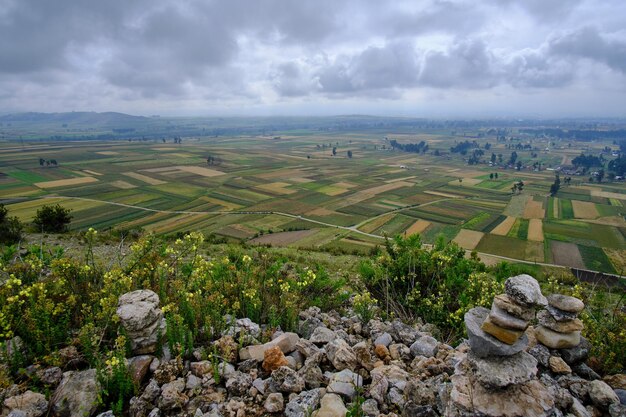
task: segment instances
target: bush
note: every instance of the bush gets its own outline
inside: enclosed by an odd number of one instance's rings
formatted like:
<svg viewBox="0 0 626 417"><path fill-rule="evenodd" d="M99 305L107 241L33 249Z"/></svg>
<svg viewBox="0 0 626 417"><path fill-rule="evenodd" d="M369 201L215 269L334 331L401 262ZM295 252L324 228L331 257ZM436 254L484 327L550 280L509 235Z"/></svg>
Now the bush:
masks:
<svg viewBox="0 0 626 417"><path fill-rule="evenodd" d="M457 340L464 334L463 316L466 311L475 306L490 306L493 296L502 292L502 282L486 273L486 267L474 256L465 259L465 250L454 243L446 243L441 237L430 250L422 248L421 240L418 234L406 238L398 237L386 241L386 253L377 257L372 257L361 264L360 271L365 286L379 302L381 308L388 314L393 314L409 319L419 317L437 326L449 340Z"/></svg>
<svg viewBox="0 0 626 417"><path fill-rule="evenodd" d="M8 211L4 205L0 203L0 244L4 244L9 245L19 242L21 240L22 236L23 225L18 219L17 217L8 217Z"/></svg>
<svg viewBox="0 0 626 417"><path fill-rule="evenodd" d="M60 233L66 232L69 228L72 217L70 214L71 210L64 208L61 205L57 204L53 206L49 205L42 206L36 213L33 223L37 231Z"/></svg>

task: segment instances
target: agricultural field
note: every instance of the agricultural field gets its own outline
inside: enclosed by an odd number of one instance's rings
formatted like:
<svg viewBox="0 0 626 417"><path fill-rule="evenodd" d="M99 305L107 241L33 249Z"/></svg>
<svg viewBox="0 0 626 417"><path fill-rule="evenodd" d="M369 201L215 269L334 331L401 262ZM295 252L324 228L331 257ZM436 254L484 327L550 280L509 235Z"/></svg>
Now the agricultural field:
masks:
<svg viewBox="0 0 626 417"><path fill-rule="evenodd" d="M588 178L576 177L553 197L548 195L558 165L576 155L613 145L608 142L573 142L568 146L543 138L518 135L503 141L477 130L460 132L436 130L425 132L376 128L350 131L312 128L257 134L218 134L207 136L185 136L180 144L170 139L62 141L0 141L0 199L13 215L28 223L41 205L58 203L73 210L72 229L140 229L169 236L194 230L229 241L245 241L251 244L365 253L381 244L384 236L420 234L424 243L432 244L440 237L481 254L515 260L571 266L614 273L622 270L626 260L626 185L622 182L588 182ZM486 150L483 162L469 166L465 155L450 152L451 146L469 137ZM518 157L524 163L521 169L487 162L491 153L508 158L516 144L532 145L532 149L516 149ZM425 140L430 147L427 153L411 153L392 148L391 139L403 144ZM519 180L525 184L522 190L512 188ZM55 160L57 165L41 164L40 160ZM533 163L540 163L541 169L533 169Z"/></svg>

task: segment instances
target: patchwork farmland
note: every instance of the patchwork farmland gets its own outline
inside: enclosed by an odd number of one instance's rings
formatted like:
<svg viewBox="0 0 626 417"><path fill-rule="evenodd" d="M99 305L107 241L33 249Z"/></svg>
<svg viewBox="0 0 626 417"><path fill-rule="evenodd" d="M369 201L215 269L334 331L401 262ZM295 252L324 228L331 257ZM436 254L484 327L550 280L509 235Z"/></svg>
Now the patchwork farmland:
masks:
<svg viewBox="0 0 626 417"><path fill-rule="evenodd" d="M267 135L187 137L180 143L164 143L160 140L65 142L0 142L0 200L23 221L29 222L39 207L55 202L72 209L72 229L138 229L172 235L193 230L231 241L246 241L253 244L365 252L382 243L383 236L420 234L424 243L432 243L441 236L467 249L508 258L621 273L626 260L625 183L609 182L599 183L576 177L552 198L548 193L554 178L554 169L566 154L575 155L594 146L598 151L610 143L574 143L570 146L547 144L547 139L526 138L533 148L550 151L517 150L518 157L526 163L520 170L482 163L470 166L461 154L450 154L450 147L464 138L449 132L418 133L371 131L335 133L311 129ZM482 147L489 143L491 153L509 156L511 143L484 136L476 141ZM404 144L427 140L429 153L408 153L391 147L390 138ZM525 188L512 191L512 186L522 180ZM41 164L40 159L57 161L56 165ZM533 162L541 163L542 169L531 169Z"/></svg>

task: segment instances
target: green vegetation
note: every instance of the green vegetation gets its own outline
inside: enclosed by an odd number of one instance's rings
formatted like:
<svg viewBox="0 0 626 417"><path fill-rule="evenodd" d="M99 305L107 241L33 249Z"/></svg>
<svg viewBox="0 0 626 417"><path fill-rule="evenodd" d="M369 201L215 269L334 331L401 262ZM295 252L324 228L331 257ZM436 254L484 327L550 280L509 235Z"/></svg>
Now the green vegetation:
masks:
<svg viewBox="0 0 626 417"><path fill-rule="evenodd" d="M559 197L560 209L559 218L564 219L573 219L574 215L573 208L571 200L566 199L562 193L560 199Z"/></svg>
<svg viewBox="0 0 626 417"><path fill-rule="evenodd" d="M22 237L23 226L17 217L9 217L7 208L2 204L0 202L0 245L4 244L8 245L16 243L20 241Z"/></svg>
<svg viewBox="0 0 626 417"><path fill-rule="evenodd" d="M592 246L587 246L578 244L578 248L580 253L583 259L584 264L588 269L593 270L604 271L610 273L614 273L616 272L605 252L600 248Z"/></svg>
<svg viewBox="0 0 626 417"><path fill-rule="evenodd" d="M45 205L37 210L33 223L35 230L45 232L54 232L59 233L68 231L72 216L69 214L70 210L61 206L60 204L53 205L55 206Z"/></svg>

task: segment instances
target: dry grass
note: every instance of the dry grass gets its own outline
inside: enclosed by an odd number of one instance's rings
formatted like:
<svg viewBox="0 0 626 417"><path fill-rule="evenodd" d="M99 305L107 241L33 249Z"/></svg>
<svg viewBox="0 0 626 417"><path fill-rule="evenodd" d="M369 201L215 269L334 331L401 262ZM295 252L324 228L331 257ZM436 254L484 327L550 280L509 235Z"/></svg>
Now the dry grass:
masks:
<svg viewBox="0 0 626 417"><path fill-rule="evenodd" d="M403 181L398 181L400 182L391 183L373 187L363 190L359 191L354 194L350 196L346 197L339 207L343 207L361 202L368 199L372 198L378 194L382 193L396 189L406 187L412 186L414 184Z"/></svg>
<svg viewBox="0 0 626 417"><path fill-rule="evenodd" d="M611 199L612 198L620 200L626 200L626 194L617 193L604 191L596 189L592 189L591 191L591 195L594 196L602 197Z"/></svg>
<svg viewBox="0 0 626 417"><path fill-rule="evenodd" d="M84 169L82 171L88 174L97 176L101 176L104 174L95 171Z"/></svg>
<svg viewBox="0 0 626 417"><path fill-rule="evenodd" d="M98 151L100 152L95 152L101 155L111 156L114 155L119 155L119 153L114 151Z"/></svg>
<svg viewBox="0 0 626 417"><path fill-rule="evenodd" d="M161 185L166 183L167 182L157 179L141 174L133 172L125 172L127 173L123 173L123 175L127 176L146 183L152 185Z"/></svg>
<svg viewBox="0 0 626 417"><path fill-rule="evenodd" d="M383 225L392 218L394 217L394 216L393 212L392 214L386 214L376 218L362 226L358 229L366 233L371 233Z"/></svg>
<svg viewBox="0 0 626 417"><path fill-rule="evenodd" d="M310 211L306 213L307 215L318 216L330 216L338 213L332 211L322 207L319 207L314 210Z"/></svg>
<svg viewBox="0 0 626 417"><path fill-rule="evenodd" d="M484 235L485 233L466 229L461 229L457 235L453 240L455 242L460 246L465 249L472 250L476 247Z"/></svg>
<svg viewBox="0 0 626 417"><path fill-rule="evenodd" d="M515 222L517 218L509 216L494 228L491 232L491 234L499 235L502 236L506 236Z"/></svg>
<svg viewBox="0 0 626 417"><path fill-rule="evenodd" d="M89 183L98 182L97 178L91 177L81 177L77 178L73 178L60 180L41 182L35 183L34 185L40 188L50 188L70 186L77 185L87 184Z"/></svg>
<svg viewBox="0 0 626 417"><path fill-rule="evenodd" d="M237 210L243 207L243 206L232 202L226 201L221 200L213 197L203 196L204 197L200 197L200 199L213 204L220 205L224 207L228 210Z"/></svg>
<svg viewBox="0 0 626 417"><path fill-rule="evenodd" d="M451 185L457 185L461 186L466 185L473 186L478 184L484 180L467 177L463 177L461 182L459 183L458 178L457 180L453 180L448 183Z"/></svg>
<svg viewBox="0 0 626 417"><path fill-rule="evenodd" d="M626 270L626 249L603 248L603 249L613 264L617 272L623 274Z"/></svg>
<svg viewBox="0 0 626 417"><path fill-rule="evenodd" d="M187 172L198 175L206 177L213 177L217 176L224 175L224 172L197 166L177 166L176 168L181 171Z"/></svg>
<svg viewBox="0 0 626 417"><path fill-rule="evenodd" d="M533 199L529 199L526 204L524 209L523 218L528 219L540 219L544 218L545 214L545 210L544 210L542 202L534 201Z"/></svg>
<svg viewBox="0 0 626 417"><path fill-rule="evenodd" d="M407 236L414 234L421 233L428 227L430 226L431 222L425 220L419 219L421 220L418 220L409 227L405 232Z"/></svg>
<svg viewBox="0 0 626 417"><path fill-rule="evenodd" d="M542 227L542 220L534 218L529 220L528 240L540 242L543 242L544 238Z"/></svg>
<svg viewBox="0 0 626 417"><path fill-rule="evenodd" d="M586 219L593 219L598 218L599 214L596 207L594 203L575 200L572 200L572 204L575 218Z"/></svg>

